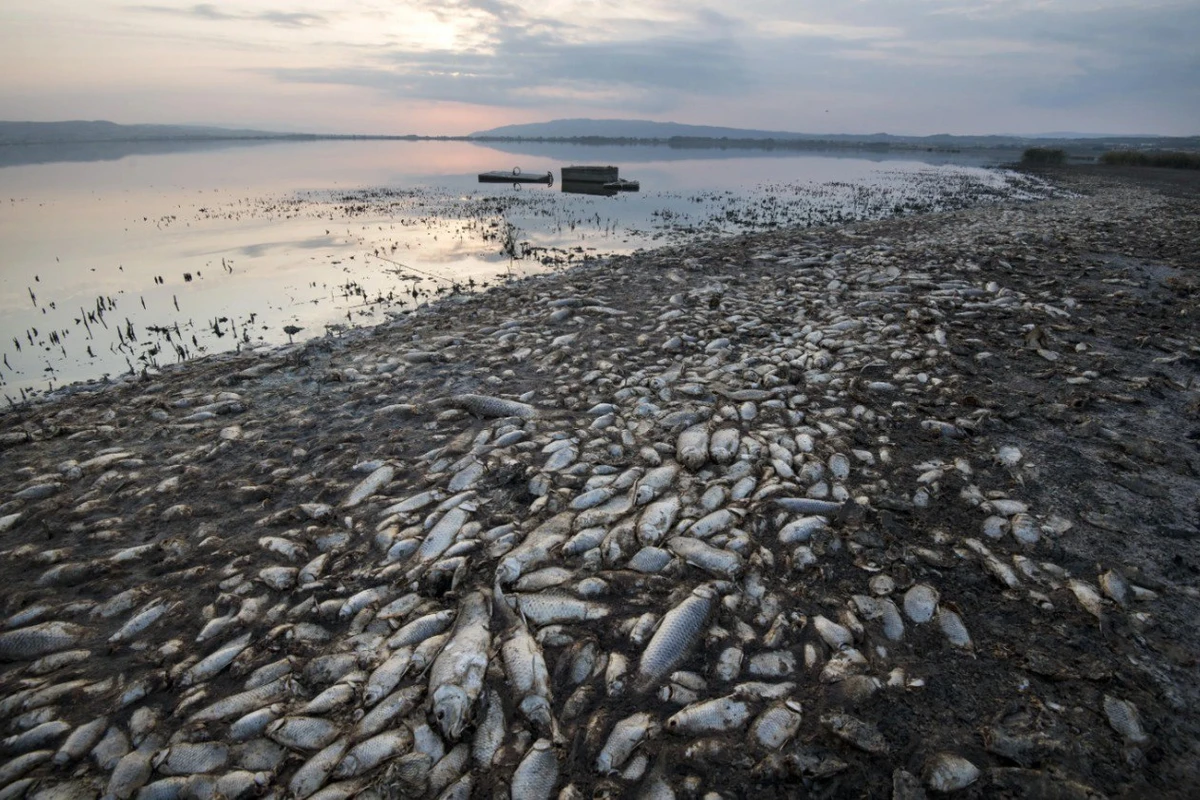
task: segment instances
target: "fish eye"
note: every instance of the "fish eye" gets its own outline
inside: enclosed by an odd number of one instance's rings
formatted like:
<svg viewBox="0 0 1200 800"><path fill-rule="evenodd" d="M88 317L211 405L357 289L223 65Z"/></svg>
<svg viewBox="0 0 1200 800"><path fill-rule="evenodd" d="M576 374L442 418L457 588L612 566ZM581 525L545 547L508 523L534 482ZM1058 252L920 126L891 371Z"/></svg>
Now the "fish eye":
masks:
<svg viewBox="0 0 1200 800"><path fill-rule="evenodd" d="M444 719L445 715L445 714L444 710L438 710L436 713L437 718L440 720L440 719Z"/></svg>

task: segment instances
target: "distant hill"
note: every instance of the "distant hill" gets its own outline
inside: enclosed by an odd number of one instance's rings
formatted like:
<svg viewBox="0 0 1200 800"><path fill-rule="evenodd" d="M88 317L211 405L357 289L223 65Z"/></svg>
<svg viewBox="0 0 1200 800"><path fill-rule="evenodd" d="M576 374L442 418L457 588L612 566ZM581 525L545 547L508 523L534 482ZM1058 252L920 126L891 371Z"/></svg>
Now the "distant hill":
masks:
<svg viewBox="0 0 1200 800"><path fill-rule="evenodd" d="M201 140L283 138L291 135L254 130L234 129L208 126L131 124L122 125L106 121L78 121L44 122L0 121L0 144L32 144L133 141Z"/></svg>
<svg viewBox="0 0 1200 800"><path fill-rule="evenodd" d="M503 126L470 134L468 138L478 139L607 140L658 140L711 145L716 140L751 142L768 140L798 144L805 142L821 142L845 145L885 145L951 148L987 148L1022 147L1032 143L1080 142L1086 139L1089 145L1133 146L1142 145L1195 147L1196 137L1121 136L1098 134L1054 133L1033 136L1005 135L968 136L945 134L906 136L883 133L861 134L817 134L684 124L643 120L597 119L561 119L545 122Z"/></svg>
<svg viewBox="0 0 1200 800"><path fill-rule="evenodd" d="M712 126L705 126L643 120L605 119L561 119L547 122L509 125L470 134L471 138L489 137L560 138L584 138L589 137L618 138L665 139L679 137L759 139L783 139L812 138L804 134L778 131L757 130Z"/></svg>

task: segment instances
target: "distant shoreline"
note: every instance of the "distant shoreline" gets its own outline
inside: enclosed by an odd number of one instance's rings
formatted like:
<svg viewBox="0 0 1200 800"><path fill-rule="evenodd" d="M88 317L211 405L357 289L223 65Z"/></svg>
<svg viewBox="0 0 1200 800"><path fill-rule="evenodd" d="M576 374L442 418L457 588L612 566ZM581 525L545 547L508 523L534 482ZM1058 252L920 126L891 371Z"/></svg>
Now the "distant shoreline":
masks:
<svg viewBox="0 0 1200 800"><path fill-rule="evenodd" d="M566 144L580 146L662 147L673 150L721 150L800 151L839 150L876 152L991 153L1022 150L1033 144L1064 149L1071 158L1089 161L1112 149L1153 149L1200 150L1200 137L1156 137L1150 142L1144 137L1037 139L997 136L951 136L906 137L881 134L859 136L842 134L825 137L810 135L800 138L722 137L508 136L479 135L355 134L278 133L251 131L230 131L227 135L213 128L170 133L171 126L115 126L111 134L91 135L64 128L61 134L54 130L58 123L39 124L40 131L20 130L26 123L0 123L0 146L6 148L155 143L170 144L251 142L256 143L330 141L439 141L487 144ZM144 129L121 136L122 127Z"/></svg>

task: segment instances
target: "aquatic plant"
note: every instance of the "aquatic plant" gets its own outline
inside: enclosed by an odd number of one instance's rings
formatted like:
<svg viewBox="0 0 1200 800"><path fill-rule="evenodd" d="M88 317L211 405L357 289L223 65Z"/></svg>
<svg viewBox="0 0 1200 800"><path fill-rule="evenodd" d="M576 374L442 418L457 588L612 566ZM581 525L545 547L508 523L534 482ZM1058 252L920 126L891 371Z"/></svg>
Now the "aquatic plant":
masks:
<svg viewBox="0 0 1200 800"><path fill-rule="evenodd" d="M1104 153L1100 158L1100 163L1108 165L1131 166L1148 166L1181 169L1200 169L1200 153L1193 153L1173 151L1152 151L1115 150Z"/></svg>
<svg viewBox="0 0 1200 800"><path fill-rule="evenodd" d="M1021 163L1027 165L1063 165L1066 161L1066 154L1064 150L1060 148L1030 147L1025 150L1022 155Z"/></svg>

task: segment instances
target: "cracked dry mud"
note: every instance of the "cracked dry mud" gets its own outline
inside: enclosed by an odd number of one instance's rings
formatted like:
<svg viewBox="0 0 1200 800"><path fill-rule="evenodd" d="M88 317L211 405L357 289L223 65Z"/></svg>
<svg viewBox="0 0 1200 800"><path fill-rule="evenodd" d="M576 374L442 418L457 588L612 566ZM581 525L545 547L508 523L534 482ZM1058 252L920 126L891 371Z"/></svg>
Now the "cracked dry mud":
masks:
<svg viewBox="0 0 1200 800"><path fill-rule="evenodd" d="M1200 361L1200 205L1193 176L1072 170L1056 176L1076 197L854 225L726 239L618 258L444 302L378 328L263 353L214 357L106 387L84 386L0 417L0 540L4 626L0 634L0 797L923 797L1185 797L1199 779Z"/></svg>

